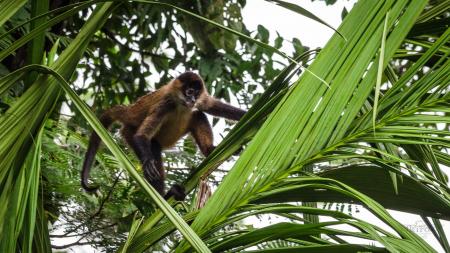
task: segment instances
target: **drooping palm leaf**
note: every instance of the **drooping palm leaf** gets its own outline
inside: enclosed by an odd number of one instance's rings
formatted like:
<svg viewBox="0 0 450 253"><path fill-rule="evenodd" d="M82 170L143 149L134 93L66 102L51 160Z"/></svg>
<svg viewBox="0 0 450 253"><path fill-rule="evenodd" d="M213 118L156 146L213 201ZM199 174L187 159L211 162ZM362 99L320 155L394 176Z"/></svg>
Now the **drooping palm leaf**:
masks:
<svg viewBox="0 0 450 253"><path fill-rule="evenodd" d="M440 196L417 180L409 176L396 172L397 175L401 175L401 179L398 183L398 194L396 193L392 182L390 179L389 171L380 167L363 165L353 165L330 170L318 174L319 176L336 180L342 182L371 197L386 208L413 213L421 214L438 218L450 219L450 215L448 211L450 208L450 204L448 200ZM274 188L273 193L265 192L255 198L252 203L294 202L299 201L324 202L355 202L356 200L337 192L329 191L312 187L302 188L289 187L289 185L299 185L290 181L294 179L287 179L286 182L282 181Z"/></svg>

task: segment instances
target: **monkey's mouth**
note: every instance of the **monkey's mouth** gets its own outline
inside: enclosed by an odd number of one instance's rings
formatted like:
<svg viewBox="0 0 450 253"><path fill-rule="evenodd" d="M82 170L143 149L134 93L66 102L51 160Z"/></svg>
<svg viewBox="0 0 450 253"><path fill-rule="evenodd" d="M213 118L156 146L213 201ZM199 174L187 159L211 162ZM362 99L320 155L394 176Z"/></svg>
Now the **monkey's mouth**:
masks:
<svg viewBox="0 0 450 253"><path fill-rule="evenodd" d="M186 97L184 101L186 106L191 108L194 107L196 101L195 97Z"/></svg>

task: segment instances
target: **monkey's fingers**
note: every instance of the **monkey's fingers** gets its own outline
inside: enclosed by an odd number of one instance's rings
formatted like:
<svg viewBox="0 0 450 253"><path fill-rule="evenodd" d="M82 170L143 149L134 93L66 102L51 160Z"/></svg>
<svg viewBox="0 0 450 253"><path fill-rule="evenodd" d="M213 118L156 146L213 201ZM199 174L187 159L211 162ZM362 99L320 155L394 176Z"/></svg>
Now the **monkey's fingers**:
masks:
<svg viewBox="0 0 450 253"><path fill-rule="evenodd" d="M149 161L145 161L143 165L144 174L149 181L161 180L162 178L163 177L154 160L147 160Z"/></svg>
<svg viewBox="0 0 450 253"><path fill-rule="evenodd" d="M161 196L164 196L164 190L165 186L164 181L164 176L159 169L155 161L153 160L147 160L149 161L145 161L143 165L144 175L147 181L158 191Z"/></svg>

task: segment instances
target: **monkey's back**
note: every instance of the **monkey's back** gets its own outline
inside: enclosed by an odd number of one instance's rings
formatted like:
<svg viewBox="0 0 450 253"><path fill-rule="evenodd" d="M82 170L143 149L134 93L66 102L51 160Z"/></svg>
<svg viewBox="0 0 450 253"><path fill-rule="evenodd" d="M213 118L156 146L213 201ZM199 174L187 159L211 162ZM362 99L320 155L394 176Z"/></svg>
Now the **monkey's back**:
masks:
<svg viewBox="0 0 450 253"><path fill-rule="evenodd" d="M140 126L143 121L149 113L149 108L154 108L161 101L162 97L158 89L157 91L151 92L145 95L140 97L136 102L128 106L127 105L127 110L126 115L123 115L122 123L126 125L137 127Z"/></svg>
<svg viewBox="0 0 450 253"><path fill-rule="evenodd" d="M147 116L152 116L156 108L167 106L168 113L165 113L164 117L159 119L161 124L154 138L158 141L162 148L167 148L171 147L182 137L189 131L189 127L192 116L192 110L181 103L170 93L165 90L170 86L164 86L158 90L147 94L141 97L134 103L128 106L126 114L121 117L122 124L129 126L137 130ZM169 104L168 101L172 101Z"/></svg>

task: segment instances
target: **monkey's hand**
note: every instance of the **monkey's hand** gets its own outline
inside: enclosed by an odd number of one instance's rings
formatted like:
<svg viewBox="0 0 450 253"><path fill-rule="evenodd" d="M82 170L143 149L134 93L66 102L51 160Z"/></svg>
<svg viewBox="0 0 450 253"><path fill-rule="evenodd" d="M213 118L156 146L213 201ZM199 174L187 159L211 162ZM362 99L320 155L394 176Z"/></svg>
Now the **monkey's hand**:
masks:
<svg viewBox="0 0 450 253"><path fill-rule="evenodd" d="M156 161L152 159L148 159L143 162L143 166L142 166L146 180L162 195L164 194L164 176L161 172L159 167L157 165Z"/></svg>
<svg viewBox="0 0 450 253"><path fill-rule="evenodd" d="M150 181L159 180L162 176L156 164L155 160L151 159L148 159L144 161L142 166L144 173L144 174L148 181Z"/></svg>

